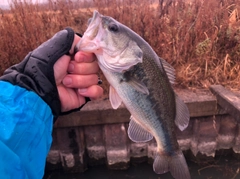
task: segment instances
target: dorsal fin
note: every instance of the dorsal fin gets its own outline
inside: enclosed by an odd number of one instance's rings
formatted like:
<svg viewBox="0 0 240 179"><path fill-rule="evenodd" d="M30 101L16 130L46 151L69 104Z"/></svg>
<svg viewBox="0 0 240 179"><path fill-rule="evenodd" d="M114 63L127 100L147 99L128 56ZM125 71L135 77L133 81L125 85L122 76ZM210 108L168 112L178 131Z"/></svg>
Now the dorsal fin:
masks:
<svg viewBox="0 0 240 179"><path fill-rule="evenodd" d="M159 57L160 61L161 60L163 67L164 68L169 80L171 84L174 84L175 80L175 69L165 60Z"/></svg>

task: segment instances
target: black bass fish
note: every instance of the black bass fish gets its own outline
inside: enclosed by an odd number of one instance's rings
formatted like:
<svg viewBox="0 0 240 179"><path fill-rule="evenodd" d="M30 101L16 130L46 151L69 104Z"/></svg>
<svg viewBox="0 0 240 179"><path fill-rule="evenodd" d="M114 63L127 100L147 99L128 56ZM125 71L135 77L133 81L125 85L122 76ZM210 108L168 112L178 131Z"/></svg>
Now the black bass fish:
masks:
<svg viewBox="0 0 240 179"><path fill-rule="evenodd" d="M102 15L95 10L93 17L89 21L88 27L82 38L77 46L78 50L95 53L97 57L99 66L110 85L110 92L109 97L112 107L116 109L123 103L131 114L128 132L129 138L135 142L145 142L150 141L154 137L157 143L157 147L156 156L153 164L153 168L156 173L161 174L170 171L173 177L179 179L191 179L187 164L181 150L180 150L174 130L175 124L179 127L180 130L184 130L188 126L189 118L189 113L188 109L182 100L175 94L171 85L174 81L175 75L173 67L164 60L159 58L150 45L137 34L127 27L110 17Z"/></svg>

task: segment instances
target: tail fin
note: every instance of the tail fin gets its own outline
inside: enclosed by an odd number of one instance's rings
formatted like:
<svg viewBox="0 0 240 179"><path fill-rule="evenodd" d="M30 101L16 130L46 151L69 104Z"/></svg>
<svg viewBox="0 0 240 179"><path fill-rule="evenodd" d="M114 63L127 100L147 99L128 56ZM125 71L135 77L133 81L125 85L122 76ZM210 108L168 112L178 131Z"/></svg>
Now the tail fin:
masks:
<svg viewBox="0 0 240 179"><path fill-rule="evenodd" d="M165 155L157 155L154 161L153 166L154 171L158 174L162 174L167 172L170 171L172 175L175 179L191 179L191 178L186 161L182 153L182 152L176 154L171 156Z"/></svg>

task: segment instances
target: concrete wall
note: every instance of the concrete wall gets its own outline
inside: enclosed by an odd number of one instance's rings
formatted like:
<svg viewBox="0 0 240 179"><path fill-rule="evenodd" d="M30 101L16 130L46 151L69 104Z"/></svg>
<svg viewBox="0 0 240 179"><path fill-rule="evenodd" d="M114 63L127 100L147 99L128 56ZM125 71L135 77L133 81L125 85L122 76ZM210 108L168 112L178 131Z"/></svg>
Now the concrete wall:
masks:
<svg viewBox="0 0 240 179"><path fill-rule="evenodd" d="M53 142L52 147L47 159L47 170L62 169L67 172L82 172L86 170L88 165L95 165L106 164L111 169L124 169L128 168L130 162L140 162L147 161L152 164L157 143L153 140L146 143L135 143L130 140L127 135L127 131L130 114L122 105L117 111L112 109L108 100L100 100L87 103L82 110L65 116L61 116L56 122L53 133ZM176 128L177 138L181 149L185 152L191 152L195 157L199 154L209 157L214 157L217 150L222 149L231 149L236 153L240 153L240 125L234 117L230 115L222 108L218 104L215 96L209 91L198 90L194 92L186 90L175 90L187 105L189 109L191 118L188 128L182 132Z"/></svg>

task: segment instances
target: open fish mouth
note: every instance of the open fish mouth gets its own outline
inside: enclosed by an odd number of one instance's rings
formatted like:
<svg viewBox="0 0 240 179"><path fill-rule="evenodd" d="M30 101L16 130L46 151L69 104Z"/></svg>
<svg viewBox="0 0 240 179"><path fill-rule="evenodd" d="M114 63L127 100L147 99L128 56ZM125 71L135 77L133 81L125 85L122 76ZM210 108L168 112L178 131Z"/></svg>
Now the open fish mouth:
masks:
<svg viewBox="0 0 240 179"><path fill-rule="evenodd" d="M97 18L102 16L98 11L94 11L93 16L93 17L88 20L88 25L92 24L90 23L96 20Z"/></svg>
<svg viewBox="0 0 240 179"><path fill-rule="evenodd" d="M98 49L99 47L98 43L95 43L97 42L92 40L95 39L99 32L99 30L101 26L102 16L98 11L94 11L94 13L93 17L89 19L88 24L89 22L88 27L82 38L76 46L77 49L88 52L92 52L94 50Z"/></svg>

